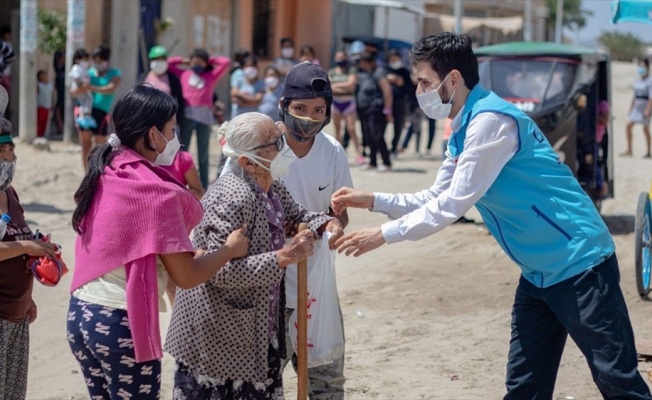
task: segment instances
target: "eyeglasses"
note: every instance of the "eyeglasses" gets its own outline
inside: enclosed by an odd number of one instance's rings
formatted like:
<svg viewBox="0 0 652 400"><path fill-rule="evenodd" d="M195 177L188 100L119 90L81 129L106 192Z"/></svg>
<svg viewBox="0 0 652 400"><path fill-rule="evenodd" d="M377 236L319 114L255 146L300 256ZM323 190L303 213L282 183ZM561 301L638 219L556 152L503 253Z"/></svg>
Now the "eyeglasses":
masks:
<svg viewBox="0 0 652 400"><path fill-rule="evenodd" d="M250 151L257 150L263 148L275 145L277 150L280 152L283 148L285 145L285 139L284 134L281 133L275 140L275 141L265 144L259 145L248 150Z"/></svg>

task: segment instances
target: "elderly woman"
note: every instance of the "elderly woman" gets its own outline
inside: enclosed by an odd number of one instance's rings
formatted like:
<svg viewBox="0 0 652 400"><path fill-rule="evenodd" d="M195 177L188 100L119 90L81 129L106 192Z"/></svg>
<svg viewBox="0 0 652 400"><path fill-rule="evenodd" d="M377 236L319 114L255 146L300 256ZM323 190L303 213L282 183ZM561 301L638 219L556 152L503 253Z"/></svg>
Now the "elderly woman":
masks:
<svg viewBox="0 0 652 400"><path fill-rule="evenodd" d="M263 114L254 112L237 116L226 125L224 152L232 161L232 168L213 184L201 202L206 213L194 233L194 246L210 253L219 249L234 228L246 225L250 242L247 256L228 263L209 281L193 289L178 290L165 348L177 361L174 385L174 399L283 399L281 360L285 356L284 337L284 268L312 255L313 237L329 230L337 238L343 234L339 222L325 214L307 211L294 201L278 178L288 173L288 167L296 158L285 142L282 126ZM284 223L308 223L309 229L298 234L287 244L284 239Z"/></svg>

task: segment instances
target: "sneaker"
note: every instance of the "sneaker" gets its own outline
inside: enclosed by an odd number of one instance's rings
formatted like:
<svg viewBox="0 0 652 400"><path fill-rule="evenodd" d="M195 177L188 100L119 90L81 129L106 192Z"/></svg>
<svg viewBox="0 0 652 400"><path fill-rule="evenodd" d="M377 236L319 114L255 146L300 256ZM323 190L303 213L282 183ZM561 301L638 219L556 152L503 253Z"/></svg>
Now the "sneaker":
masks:
<svg viewBox="0 0 652 400"><path fill-rule="evenodd" d="M376 166L373 166L369 164L365 164L363 165L362 165L360 169L363 170L367 170L376 169Z"/></svg>
<svg viewBox="0 0 652 400"><path fill-rule="evenodd" d="M377 172L381 173L383 172L387 172L391 170L391 166L381 165L380 164L377 168Z"/></svg>
<svg viewBox="0 0 652 400"><path fill-rule="evenodd" d="M366 162L365 156L359 155L356 160L356 163L361 166L365 164Z"/></svg>

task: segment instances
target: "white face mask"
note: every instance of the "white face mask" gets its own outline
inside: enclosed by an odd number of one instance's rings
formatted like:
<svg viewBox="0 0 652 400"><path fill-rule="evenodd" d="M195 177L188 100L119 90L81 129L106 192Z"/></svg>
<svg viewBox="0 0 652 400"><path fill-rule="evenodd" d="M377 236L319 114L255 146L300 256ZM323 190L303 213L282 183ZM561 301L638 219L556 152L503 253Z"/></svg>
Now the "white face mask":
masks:
<svg viewBox="0 0 652 400"><path fill-rule="evenodd" d="M285 143L283 149L277 154L275 158L271 161L267 159L248 152L240 152L252 161L270 172L271 176L274 181L289 174L289 170L290 166L297 158L291 148ZM260 161L271 162L269 167L264 166Z"/></svg>
<svg viewBox="0 0 652 400"><path fill-rule="evenodd" d="M95 66L98 72L104 72L108 70L109 68L109 63L106 61L101 61L103 62L96 63Z"/></svg>
<svg viewBox="0 0 652 400"><path fill-rule="evenodd" d="M150 67L151 71L155 73L157 75L161 75L167 72L168 68L168 62L164 60L154 60L150 62Z"/></svg>
<svg viewBox="0 0 652 400"><path fill-rule="evenodd" d="M452 106L452 100L455 93L454 91L448 103L444 104L443 103L438 91L449 76L447 75L437 88L433 90L416 95L419 106L424 112L428 118L439 120L449 117Z"/></svg>
<svg viewBox="0 0 652 400"><path fill-rule="evenodd" d="M90 67L90 62L88 61L79 61L78 64L81 68L85 69L89 69Z"/></svg>
<svg viewBox="0 0 652 400"><path fill-rule="evenodd" d="M257 68L253 67L245 67L243 70L245 77L251 80L257 78L258 74L258 72Z"/></svg>
<svg viewBox="0 0 652 400"><path fill-rule="evenodd" d="M154 163L161 166L170 166L174 161L175 157L181 146L180 142L175 132L174 138L168 141L163 134L159 130L159 133L167 143L163 151L159 154L157 150L158 155Z"/></svg>
<svg viewBox="0 0 652 400"><path fill-rule="evenodd" d="M279 78L273 76L269 76L265 78L265 83L266 87L273 89L277 87L278 87L279 82Z"/></svg>
<svg viewBox="0 0 652 400"><path fill-rule="evenodd" d="M294 48L282 48L281 50L281 54L283 58L292 58L294 54Z"/></svg>
<svg viewBox="0 0 652 400"><path fill-rule="evenodd" d="M6 191L9 186L12 182L14 176L15 170L16 160L12 161L0 161L0 192Z"/></svg>
<svg viewBox="0 0 652 400"><path fill-rule="evenodd" d="M388 64L391 69L397 70L403 67L403 65L402 61L398 60L400 61L394 61Z"/></svg>

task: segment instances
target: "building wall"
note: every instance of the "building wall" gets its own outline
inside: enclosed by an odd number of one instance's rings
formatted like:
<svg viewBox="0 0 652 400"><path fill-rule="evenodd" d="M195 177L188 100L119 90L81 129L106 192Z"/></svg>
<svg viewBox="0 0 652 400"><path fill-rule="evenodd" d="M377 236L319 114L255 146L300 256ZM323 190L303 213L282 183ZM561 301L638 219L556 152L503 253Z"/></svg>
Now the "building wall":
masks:
<svg viewBox="0 0 652 400"><path fill-rule="evenodd" d="M332 25L333 11L333 0L270 0L274 14L273 19L270 46L270 56L265 60L261 60L264 64L274 58L279 56L280 50L280 38L289 37L294 40L296 54L298 58L300 48L304 45L309 45L313 47L316 53L316 57L327 64L330 58L333 44L333 29ZM238 33L235 47L251 50L253 41L254 0L237 0L236 25Z"/></svg>

